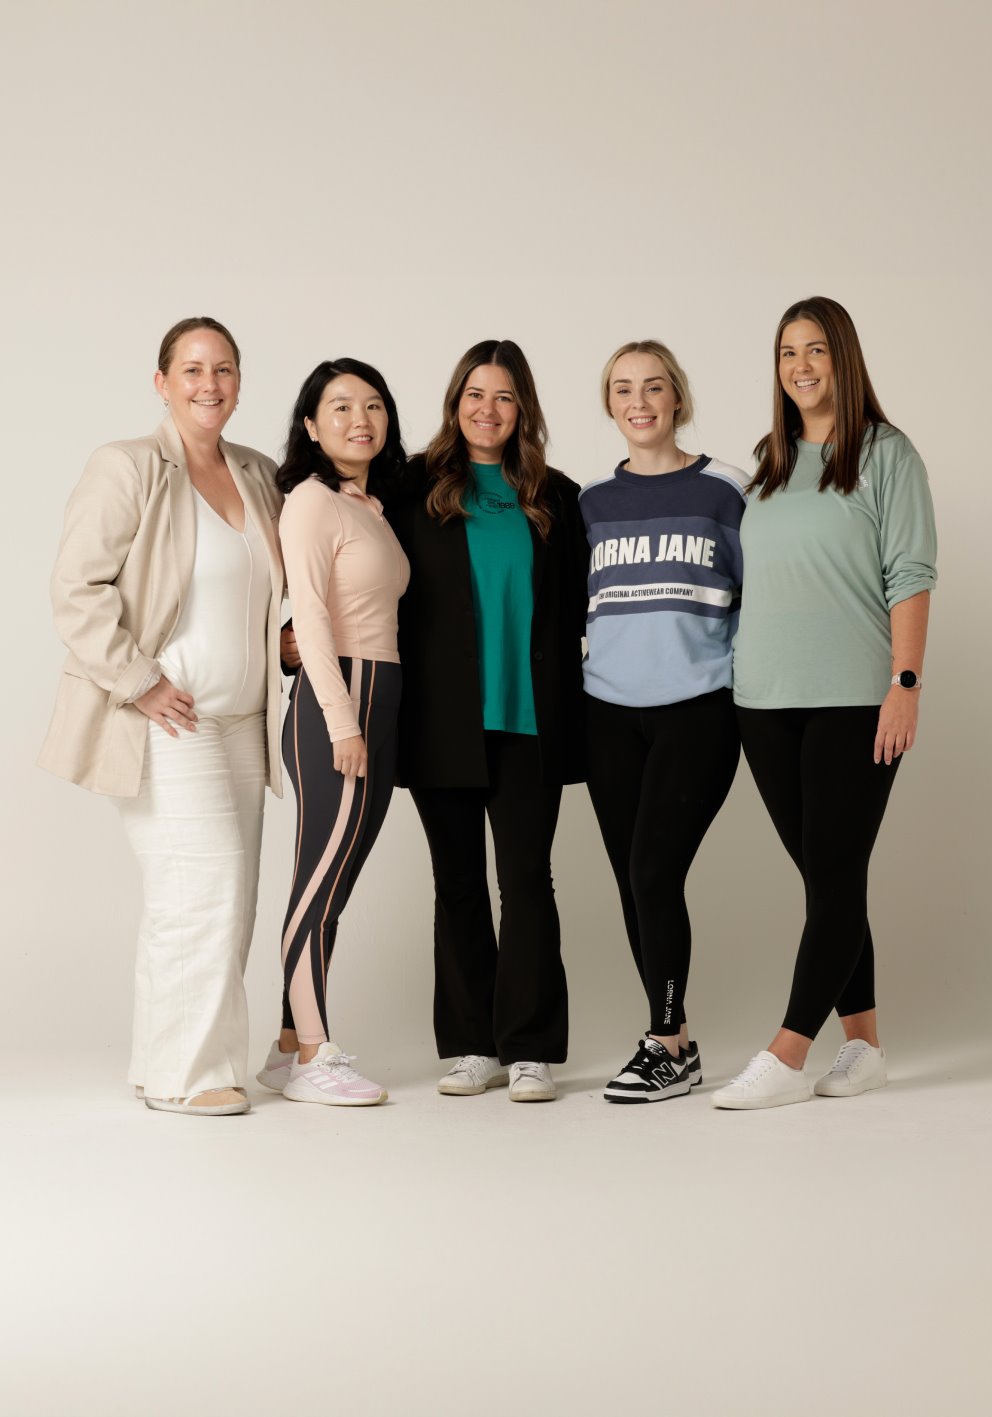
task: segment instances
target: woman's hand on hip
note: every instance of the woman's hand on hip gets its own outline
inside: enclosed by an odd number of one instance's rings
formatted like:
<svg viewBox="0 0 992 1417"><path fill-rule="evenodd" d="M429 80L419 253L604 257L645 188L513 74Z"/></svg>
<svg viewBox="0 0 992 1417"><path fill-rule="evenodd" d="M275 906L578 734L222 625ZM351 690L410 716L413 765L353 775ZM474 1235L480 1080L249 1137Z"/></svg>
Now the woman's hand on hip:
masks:
<svg viewBox="0 0 992 1417"><path fill-rule="evenodd" d="M335 770L347 777L365 778L367 770L367 750L365 742L361 734L333 743L333 758Z"/></svg>
<svg viewBox="0 0 992 1417"><path fill-rule="evenodd" d="M880 708L877 733L874 745L874 760L876 764L884 760L887 765L913 747L916 738L919 704L919 689L908 690L894 685L889 691Z"/></svg>
<svg viewBox="0 0 992 1417"><path fill-rule="evenodd" d="M179 737L176 727L182 727L191 732L196 732L197 716L193 710L194 701L191 695L178 689L163 675L155 686L139 698L134 700L134 706L162 728L172 737Z"/></svg>

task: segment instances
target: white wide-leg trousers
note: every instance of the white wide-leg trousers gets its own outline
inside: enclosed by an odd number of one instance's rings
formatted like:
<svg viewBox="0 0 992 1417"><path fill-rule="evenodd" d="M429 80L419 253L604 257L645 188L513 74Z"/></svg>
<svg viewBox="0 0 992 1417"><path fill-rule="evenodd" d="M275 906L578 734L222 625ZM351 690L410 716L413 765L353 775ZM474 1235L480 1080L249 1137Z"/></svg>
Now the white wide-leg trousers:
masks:
<svg viewBox="0 0 992 1417"><path fill-rule="evenodd" d="M118 799L124 826L143 873L144 905L137 948L133 1042L129 1079L151 1097L188 1097L207 1089L246 1086L249 1021L243 979L255 918L265 778L265 718L262 714L200 718L194 734L182 730L176 740L151 722L141 784L137 798Z"/></svg>

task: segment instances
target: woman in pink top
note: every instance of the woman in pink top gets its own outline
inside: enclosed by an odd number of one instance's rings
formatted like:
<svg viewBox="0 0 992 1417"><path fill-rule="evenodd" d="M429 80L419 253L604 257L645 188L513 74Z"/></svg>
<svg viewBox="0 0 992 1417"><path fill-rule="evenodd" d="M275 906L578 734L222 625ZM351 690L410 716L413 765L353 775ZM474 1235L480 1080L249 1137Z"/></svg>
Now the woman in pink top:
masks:
<svg viewBox="0 0 992 1417"><path fill-rule="evenodd" d="M305 381L294 408L285 459L275 479L286 498L279 526L301 665L283 731L283 758L297 795L298 817L294 873L282 944L285 981L283 1032L259 1078L291 1100L337 1105L371 1105L385 1100L386 1090L362 1077L350 1065L353 1060L329 1040L325 993L328 967L340 915L383 823L394 785L400 672L397 644L397 606L410 576L407 559L384 517L379 497L405 462L394 400L377 370L356 360L344 359L320 364Z"/></svg>

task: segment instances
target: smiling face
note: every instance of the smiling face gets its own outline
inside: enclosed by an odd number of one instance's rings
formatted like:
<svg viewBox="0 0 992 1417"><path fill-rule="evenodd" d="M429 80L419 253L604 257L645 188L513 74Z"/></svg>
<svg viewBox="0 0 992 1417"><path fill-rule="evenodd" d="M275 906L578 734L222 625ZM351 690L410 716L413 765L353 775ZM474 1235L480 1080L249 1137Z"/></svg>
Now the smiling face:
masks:
<svg viewBox="0 0 992 1417"><path fill-rule="evenodd" d="M517 426L519 409L510 378L506 370L496 365L480 365L471 371L467 378L458 403L458 423L471 461L478 463L501 463L505 447Z"/></svg>
<svg viewBox="0 0 992 1417"><path fill-rule="evenodd" d="M609 412L631 446L645 449L662 448L673 440L675 419L680 400L671 378L661 359L655 354L632 352L619 357L610 372L608 399Z"/></svg>
<svg viewBox="0 0 992 1417"><path fill-rule="evenodd" d="M810 319L800 319L790 323L783 329L779 345L778 368L780 382L786 394L797 405L803 420L804 432L811 423L832 419L834 404L833 366L823 331Z"/></svg>
<svg viewBox="0 0 992 1417"><path fill-rule="evenodd" d="M206 434L217 438L236 407L240 385L240 375L232 348L225 338L209 328L199 328L186 333L177 340L167 371L157 371L155 378L156 389L166 401L181 438L200 442Z"/></svg>
<svg viewBox="0 0 992 1417"><path fill-rule="evenodd" d="M384 448L388 429L388 414L381 393L354 374L337 375L325 386L313 418L304 418L306 428L341 475L350 480L358 478L364 482L371 462Z"/></svg>

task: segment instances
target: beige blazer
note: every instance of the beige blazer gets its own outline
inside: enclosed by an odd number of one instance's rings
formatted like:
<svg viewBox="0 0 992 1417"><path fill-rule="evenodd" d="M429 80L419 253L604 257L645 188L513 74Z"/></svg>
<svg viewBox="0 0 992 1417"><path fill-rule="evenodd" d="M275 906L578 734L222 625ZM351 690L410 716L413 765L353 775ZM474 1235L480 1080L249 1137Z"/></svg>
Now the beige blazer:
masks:
<svg viewBox="0 0 992 1417"><path fill-rule="evenodd" d="M69 651L59 684L53 717L38 765L97 793L130 797L139 791L149 719L126 701L154 668L177 622L191 578L195 547L195 511L182 440L169 416L151 436L105 445L92 454L69 501L51 587L56 629ZM279 635L284 582L277 523L282 499L274 483L275 464L261 453L222 441L219 445L239 493L265 541L270 563L272 595L267 627L267 781L274 794L281 796Z"/></svg>

